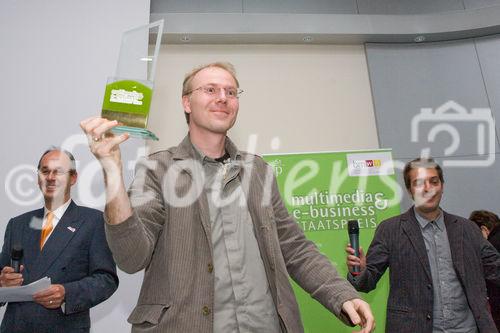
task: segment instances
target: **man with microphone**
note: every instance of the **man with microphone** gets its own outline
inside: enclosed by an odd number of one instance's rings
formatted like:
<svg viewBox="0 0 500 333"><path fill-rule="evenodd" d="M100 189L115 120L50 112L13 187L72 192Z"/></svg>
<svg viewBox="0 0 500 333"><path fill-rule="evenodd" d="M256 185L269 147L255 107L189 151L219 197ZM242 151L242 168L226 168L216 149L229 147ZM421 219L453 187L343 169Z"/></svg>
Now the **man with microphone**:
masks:
<svg viewBox="0 0 500 333"><path fill-rule="evenodd" d="M70 191L77 179L75 161L71 153L52 147L41 156L38 166L38 184L44 198L44 208L25 213L10 220L7 226L0 261L0 287L9 287L25 285L47 276L52 279L50 287L35 294L32 302L9 302L0 327L0 332L17 333L63 333L89 332L90 326L89 309L110 297L118 287L118 281L115 264L105 238L102 211L76 205L71 199Z"/></svg>
<svg viewBox="0 0 500 333"><path fill-rule="evenodd" d="M358 291L368 292L376 288L377 282L389 267L390 289L387 307L386 332L461 332L466 333L481 332L497 332L494 322L488 310L485 279L500 285L500 256L493 246L484 239L476 225L467 219L447 213L440 208L444 181L442 168L431 159L418 158L408 163L404 169L404 177L405 185L415 204L405 213L381 222L376 231L366 257L360 248L358 258L351 246L346 247L347 265L352 273L355 266L360 268L360 274L350 273L348 278Z"/></svg>

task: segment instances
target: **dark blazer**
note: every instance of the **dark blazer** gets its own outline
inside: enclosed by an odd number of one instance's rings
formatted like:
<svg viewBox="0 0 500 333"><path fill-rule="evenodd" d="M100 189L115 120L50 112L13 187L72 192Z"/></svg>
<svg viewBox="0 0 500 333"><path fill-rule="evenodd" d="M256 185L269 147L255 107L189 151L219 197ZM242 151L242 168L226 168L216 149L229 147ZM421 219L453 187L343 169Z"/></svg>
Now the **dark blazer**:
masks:
<svg viewBox="0 0 500 333"><path fill-rule="evenodd" d="M34 302L9 302L0 328L0 332L46 333L69 332L88 332L90 327L89 309L110 297L118 287L118 281L115 264L105 238L102 212L77 205L72 201L41 251L39 245L44 209L35 210L11 219L7 227L0 260L1 267L10 266L10 256L12 246L20 245L24 251L22 263L24 267L23 276L25 285L47 276L51 278L52 284L62 284L65 289L65 313L60 309L48 309Z"/></svg>
<svg viewBox="0 0 500 333"><path fill-rule="evenodd" d="M387 307L386 332L427 332L432 333L433 295L433 288L429 262L422 234L412 208L404 214L385 220L378 226L373 240L367 253L367 265L363 273L356 278L348 277L358 291L368 292L374 289L378 281L389 266L390 272L390 290ZM500 255L482 236L476 225L472 222L464 218L443 212L454 268L458 278L461 283L480 332L497 332L494 322L488 310L485 279L500 284Z"/></svg>

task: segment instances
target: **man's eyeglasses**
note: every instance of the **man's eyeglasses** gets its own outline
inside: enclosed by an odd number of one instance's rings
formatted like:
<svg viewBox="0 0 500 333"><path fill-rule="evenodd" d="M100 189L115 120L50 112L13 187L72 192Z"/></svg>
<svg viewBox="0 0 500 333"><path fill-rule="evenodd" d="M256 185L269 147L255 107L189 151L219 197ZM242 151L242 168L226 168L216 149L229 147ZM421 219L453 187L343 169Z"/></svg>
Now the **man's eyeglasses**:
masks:
<svg viewBox="0 0 500 333"><path fill-rule="evenodd" d="M51 174L57 176L62 176L66 174L70 173L70 171L66 171L62 169L56 169L52 170L48 169L42 169L37 171L42 176L47 177L51 175Z"/></svg>
<svg viewBox="0 0 500 333"><path fill-rule="evenodd" d="M191 90L186 93L185 95L189 95L195 91L200 90L202 91L209 96L214 97L220 95L221 90L225 90L224 91L226 98L232 98L230 99L238 98L243 91L243 90L237 88L231 87L218 87L210 85L205 85L207 86L201 86L197 88Z"/></svg>

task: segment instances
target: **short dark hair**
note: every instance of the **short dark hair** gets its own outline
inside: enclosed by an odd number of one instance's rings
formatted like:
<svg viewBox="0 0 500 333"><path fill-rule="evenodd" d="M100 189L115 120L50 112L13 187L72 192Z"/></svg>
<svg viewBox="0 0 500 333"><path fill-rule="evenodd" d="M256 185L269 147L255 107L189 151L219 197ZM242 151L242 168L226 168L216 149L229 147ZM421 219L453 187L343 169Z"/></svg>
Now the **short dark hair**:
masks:
<svg viewBox="0 0 500 333"><path fill-rule="evenodd" d="M76 174L76 162L74 157L69 151L61 149L60 147L55 146L51 146L43 153L38 162L37 169L40 170L41 164L41 162L45 155L46 155L54 151L58 151L63 153L69 158L70 162L70 171L69 169L70 174Z"/></svg>
<svg viewBox="0 0 500 333"><path fill-rule="evenodd" d="M424 158L420 157L413 160L409 162L405 165L403 173L405 185L408 191L411 187L411 182L409 174L411 170L419 168L432 168L436 170L440 179L441 183L444 183L443 171L439 164L431 158Z"/></svg>
<svg viewBox="0 0 500 333"><path fill-rule="evenodd" d="M500 220L498 216L494 213L486 210L474 210L470 215L469 220L470 220L476 223L479 227L484 226L490 231L497 225L500 224Z"/></svg>

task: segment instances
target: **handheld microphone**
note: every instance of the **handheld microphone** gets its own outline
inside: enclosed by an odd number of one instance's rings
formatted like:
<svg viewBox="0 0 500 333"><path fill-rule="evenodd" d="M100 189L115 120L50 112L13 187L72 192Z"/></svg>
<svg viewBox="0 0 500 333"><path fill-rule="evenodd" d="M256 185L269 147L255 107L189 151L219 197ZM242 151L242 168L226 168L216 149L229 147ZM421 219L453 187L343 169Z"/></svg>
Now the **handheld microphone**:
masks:
<svg viewBox="0 0 500 333"><path fill-rule="evenodd" d="M351 246L354 250L355 251L354 255L359 258L359 228L358 221L356 220L349 220L348 223L348 229L349 239ZM350 273L353 275L359 275L360 273L360 267L358 266L354 266L353 269L354 270Z"/></svg>
<svg viewBox="0 0 500 333"><path fill-rule="evenodd" d="M21 260L23 256L23 249L19 247L13 247L11 253L11 266L14 270L15 273L19 273L20 272Z"/></svg>

